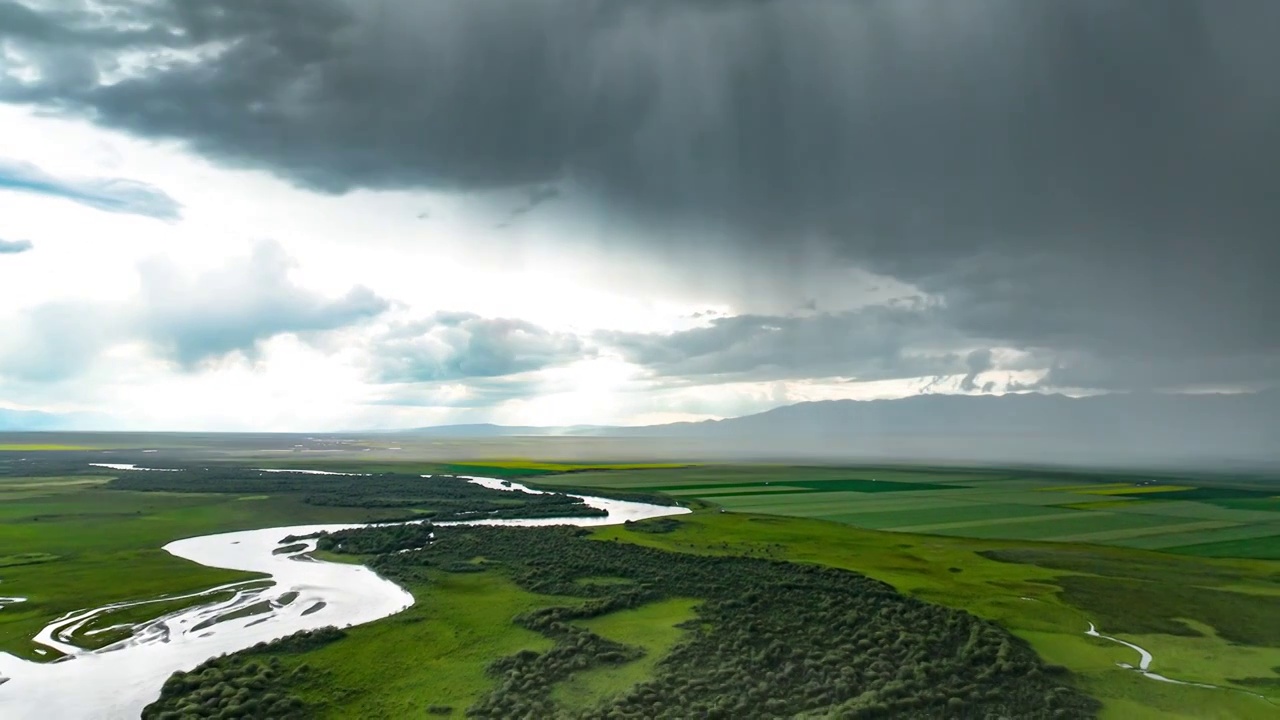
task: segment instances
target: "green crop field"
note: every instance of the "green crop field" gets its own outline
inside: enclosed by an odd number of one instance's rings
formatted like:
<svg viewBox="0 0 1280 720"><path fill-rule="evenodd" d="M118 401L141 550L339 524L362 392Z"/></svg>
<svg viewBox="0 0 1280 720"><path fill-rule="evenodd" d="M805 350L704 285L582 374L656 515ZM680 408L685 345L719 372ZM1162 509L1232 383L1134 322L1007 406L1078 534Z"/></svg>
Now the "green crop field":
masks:
<svg viewBox="0 0 1280 720"><path fill-rule="evenodd" d="M1174 551L1181 554L1214 557L1269 558L1274 556L1274 547L1280 540L1280 534L1264 537L1177 546Z"/></svg>
<svg viewBox="0 0 1280 720"><path fill-rule="evenodd" d="M1240 482L1228 477L1183 477L1125 474L1018 471L979 471L949 468L801 467L759 465L742 467L639 468L538 477L537 483L665 492L683 498L698 498L727 510L832 520L865 528L979 538L1085 542L1153 549L1186 549L1191 555L1280 559L1280 482L1269 488L1253 478Z"/></svg>

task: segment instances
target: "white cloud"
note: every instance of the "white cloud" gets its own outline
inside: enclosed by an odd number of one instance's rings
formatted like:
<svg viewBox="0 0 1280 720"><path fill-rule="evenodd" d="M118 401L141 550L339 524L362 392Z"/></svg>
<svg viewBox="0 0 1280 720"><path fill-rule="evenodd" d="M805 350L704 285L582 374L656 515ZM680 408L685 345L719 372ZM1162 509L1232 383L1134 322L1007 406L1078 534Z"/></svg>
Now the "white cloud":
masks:
<svg viewBox="0 0 1280 720"><path fill-rule="evenodd" d="M660 382L591 339L599 332L670 333L702 327L750 309L803 316L911 294L910 288L834 268L804 297L761 292L759 303L741 303L741 289L718 286L697 267L668 268L600 241L619 231L604 218L574 212L572 194L547 204L500 231L492 226L526 199L521 193L463 196L413 192L357 192L335 197L301 190L261 173L217 168L171 144L144 142L83 123L34 115L0 104L0 155L19 157L58 177L126 177L163 189L183 204L182 219L170 224L32 194L0 193L0 235L30 239L39 249L0 264L0 405L111 416L122 427L154 429L335 430L474 422L525 424L635 424L725 417L804 399L914 392L922 382L848 384L836 379L714 385ZM428 317L460 319L458 323L404 334Z"/></svg>

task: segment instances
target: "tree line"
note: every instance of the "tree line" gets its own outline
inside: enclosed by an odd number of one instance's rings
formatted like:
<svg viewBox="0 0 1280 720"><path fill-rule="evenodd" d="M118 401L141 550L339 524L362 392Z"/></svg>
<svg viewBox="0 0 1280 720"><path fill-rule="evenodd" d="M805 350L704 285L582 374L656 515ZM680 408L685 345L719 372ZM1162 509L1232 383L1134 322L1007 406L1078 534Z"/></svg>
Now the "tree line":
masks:
<svg viewBox="0 0 1280 720"><path fill-rule="evenodd" d="M296 655L322 647L345 637L345 632L332 626L314 630L302 631L270 643L261 643L240 652L211 659L189 672L177 672L166 680L158 699L144 708L141 720L246 720L256 718L272 718L276 720L307 720L315 716L314 709L292 692L293 688L310 679L317 672L304 663L287 670L280 660L280 655Z"/></svg>
<svg viewBox="0 0 1280 720"><path fill-rule="evenodd" d="M455 476L435 475L428 477L413 474L381 473L364 476L266 472L248 468L213 467L209 468L189 468L181 472L123 471L106 487L130 491L294 495L311 505L387 509L415 509L405 519L459 520L564 517L596 517L608 515L606 511L588 506L582 499L562 493L551 492L535 494L490 489Z"/></svg>

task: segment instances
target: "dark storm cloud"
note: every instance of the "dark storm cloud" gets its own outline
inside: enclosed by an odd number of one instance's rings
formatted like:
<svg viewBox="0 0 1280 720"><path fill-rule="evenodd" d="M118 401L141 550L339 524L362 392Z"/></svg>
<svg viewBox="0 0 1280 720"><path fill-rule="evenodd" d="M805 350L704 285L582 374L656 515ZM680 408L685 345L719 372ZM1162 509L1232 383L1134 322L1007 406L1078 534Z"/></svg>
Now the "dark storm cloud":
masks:
<svg viewBox="0 0 1280 720"><path fill-rule="evenodd" d="M264 2L176 0L111 6L116 14L26 13L7 32L42 79L0 82L0 97L79 114L144 136L177 138L225 164L262 166L302 185L337 192L359 187L496 188L569 181L579 198L648 233L655 253L682 263L686 246L716 242L721 261L710 272L770 271L803 286L814 263L836 259L911 283L945 301L945 324L961 333L1053 355L1063 364L1084 356L1121 378L1128 357L1193 373L1203 382L1239 375L1240 358L1280 354L1277 234L1280 230L1280 99L1275 80L1280 4L1270 0L977 0L957 4L917 0L702 1L624 2L613 0ZM170 60L110 84L95 75L117 56L101 48L181 48L200 48L202 62ZM52 41L59 32L76 36L76 43Z"/></svg>
<svg viewBox="0 0 1280 720"><path fill-rule="evenodd" d="M643 366L659 376L690 379L696 382L756 381L816 377L845 377L864 381L964 373L969 366L964 356L945 350L959 339L939 322L935 311L876 306L853 312L792 316L737 316L712 319L706 326L667 334L600 332L595 339L602 345L613 349L628 361Z"/></svg>
<svg viewBox="0 0 1280 720"><path fill-rule="evenodd" d="M480 317L469 313L441 312L423 320L395 326L373 344L377 379L390 383L441 382L508 376L566 364L587 356L587 351L576 334L551 331L523 320Z"/></svg>
<svg viewBox="0 0 1280 720"><path fill-rule="evenodd" d="M10 36L42 41L54 39L60 34L61 28L55 23L41 14L21 4L7 0L0 0L0 38Z"/></svg>
<svg viewBox="0 0 1280 720"><path fill-rule="evenodd" d="M1273 354L1200 354L1166 357L1155 363L1146 357L1131 356L1124 357L1077 354L1060 360L1038 384L1037 388L1083 388L1109 390L1156 390L1192 386L1207 390L1229 390L1233 389L1260 390L1275 386L1275 378L1280 377L1280 356Z"/></svg>
<svg viewBox="0 0 1280 720"><path fill-rule="evenodd" d="M495 227L504 229L524 216L532 212L542 205L559 197L561 193L559 189L550 185L542 185L529 188L526 194L526 199L524 203L512 209L507 217Z"/></svg>
<svg viewBox="0 0 1280 720"><path fill-rule="evenodd" d="M978 389L977 379L980 374L993 369L992 354L991 349L979 349L971 352L965 358L968 372L962 380L960 386L961 390L971 392ZM990 384L984 384L983 392L990 391Z"/></svg>
<svg viewBox="0 0 1280 720"><path fill-rule="evenodd" d="M178 220L181 213L181 205L162 190L143 182L119 178L62 178L54 176L27 162L0 158L0 190L30 193L61 198L107 212L138 215L163 220Z"/></svg>
<svg viewBox="0 0 1280 720"><path fill-rule="evenodd" d="M34 247L32 242L28 240L10 240L0 239L0 255L11 254L18 254L30 251Z"/></svg>

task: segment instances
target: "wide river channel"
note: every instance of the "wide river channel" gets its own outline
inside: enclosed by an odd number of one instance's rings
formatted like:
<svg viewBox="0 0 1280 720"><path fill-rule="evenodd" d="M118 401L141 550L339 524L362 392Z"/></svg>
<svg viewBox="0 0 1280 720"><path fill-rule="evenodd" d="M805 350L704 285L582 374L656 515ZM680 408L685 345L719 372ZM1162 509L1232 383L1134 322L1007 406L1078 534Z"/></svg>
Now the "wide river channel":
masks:
<svg viewBox="0 0 1280 720"><path fill-rule="evenodd" d="M305 630L331 625L345 627L368 623L397 613L414 604L413 595L363 566L325 562L310 557L315 541L306 541L301 548L281 542L287 536L362 527L359 523L278 527L188 538L163 546L168 553L206 566L264 574L266 579L212 588L194 596L209 596L209 600L135 626L132 637L98 650L85 650L68 642L75 630L101 614L133 606L176 599L167 597L86 609L65 615L44 628L34 640L64 656L48 664L30 661L0 652L0 716L3 720L137 718L146 705L156 699L165 680L176 671L186 671L211 658ZM481 520L469 524L524 526L568 525L599 526L690 512L684 508L579 496L589 505L609 512L604 517L524 520ZM488 478L467 478L471 481L494 489L537 493L524 486ZM120 583L128 583L129 567L120 567Z"/></svg>

